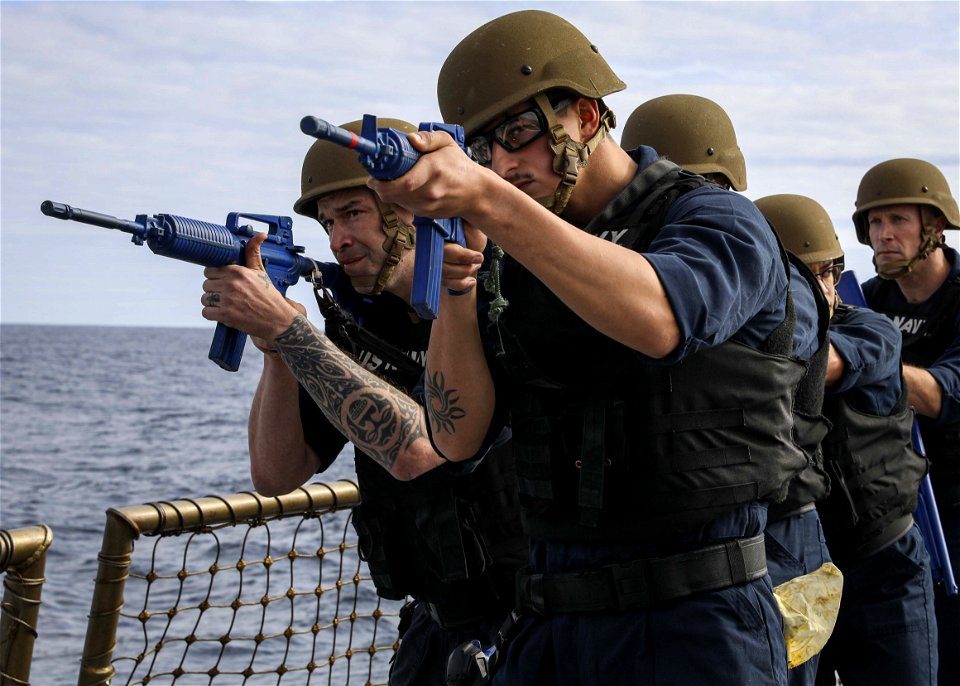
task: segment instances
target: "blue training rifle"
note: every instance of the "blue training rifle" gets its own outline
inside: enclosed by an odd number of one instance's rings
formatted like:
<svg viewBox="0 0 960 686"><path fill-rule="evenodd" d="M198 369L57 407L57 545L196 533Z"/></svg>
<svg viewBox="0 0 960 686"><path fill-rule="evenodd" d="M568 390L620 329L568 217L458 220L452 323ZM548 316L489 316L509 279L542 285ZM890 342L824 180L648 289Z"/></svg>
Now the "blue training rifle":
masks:
<svg viewBox="0 0 960 686"><path fill-rule="evenodd" d="M303 117L300 127L303 133L357 151L359 155L359 163L377 180L392 180L404 175L419 160L420 154L410 143L405 132L389 128L377 128L377 118L373 115L364 115L360 136L312 116ZM436 219L425 217L414 217L416 247L411 305L422 319L436 319L439 309L444 241L464 245L463 223L460 217ZM419 131L446 131L466 154L464 129L458 125L427 122L419 124Z"/></svg>
<svg viewBox="0 0 960 686"><path fill-rule="evenodd" d="M155 254L208 267L220 267L233 264L243 264L245 245L256 232L252 226L240 223L240 219L249 219L269 225L268 236L261 246L262 261L270 280L282 294L302 276L307 277L336 267L328 263L320 263L299 254L304 248L293 244L291 217L230 212L225 226L168 214L139 215L132 221L47 200L41 204L41 212L48 216L122 231L132 235L132 242L137 245L146 244ZM242 357L247 334L218 322L208 357L227 371L237 371Z"/></svg>
<svg viewBox="0 0 960 686"><path fill-rule="evenodd" d="M931 562L931 571L934 584L942 582L948 595L957 595L958 591L942 528L938 509L929 476L925 475L920 484L918 491L918 504L914 515L923 537ZM845 271L837 287L837 293L843 302L864 308L868 307L854 271ZM914 421L912 432L914 447L919 454L925 456L925 449L917 422Z"/></svg>

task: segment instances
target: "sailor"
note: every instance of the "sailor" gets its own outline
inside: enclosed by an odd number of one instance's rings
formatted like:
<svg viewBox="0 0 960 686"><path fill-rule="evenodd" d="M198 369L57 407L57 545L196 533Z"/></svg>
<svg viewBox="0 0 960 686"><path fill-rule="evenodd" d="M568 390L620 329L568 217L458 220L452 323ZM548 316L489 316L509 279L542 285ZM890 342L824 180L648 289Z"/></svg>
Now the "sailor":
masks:
<svg viewBox="0 0 960 686"><path fill-rule="evenodd" d="M824 469L820 443L830 426L821 414L828 349L826 343L830 309L813 274L799 258L791 255L791 294L795 302L805 303L796 312L816 314L817 320L796 328L794 354L807 363L807 370L800 383L794 408L794 435L807 456L808 466L793 478L783 501L770 505L764 534L768 569L775 592L793 607L804 605L819 612L816 616L806 615L801 627L786 622L785 635L788 649L789 685L810 686L815 682L819 655L815 649L828 639L839 607L839 593L826 594L818 601L800 603L792 602L797 593L808 595L827 579L842 587L841 575L832 564L815 503L828 494L829 480ZM626 121L620 144L627 151L643 143L651 146L662 156L726 189L747 190L746 164L731 119L722 106L705 97L689 94L670 94L651 99L638 106ZM807 332L812 325L818 332L815 349L810 347ZM809 639L816 633L821 634L815 642Z"/></svg>
<svg viewBox="0 0 960 686"><path fill-rule="evenodd" d="M438 95L444 120L465 126L472 161L444 134L420 134L412 139L423 155L407 176L393 182L369 182L383 200L428 216L462 216L467 221L468 247L446 246L444 270L446 288L470 293L442 296L443 314L433 325L427 359L426 396L434 445L452 462L476 459L509 412L526 521L531 535L530 566L518 575L519 620L494 679L495 684L786 683L786 660L779 613L766 570L763 541L767 501L781 499L791 478L808 463L791 438L793 396L805 368L792 355L794 329L787 262L774 233L752 203L662 160L647 146L627 154L607 134L616 121L602 98L625 87L591 41L565 19L530 9L502 16L474 30L453 49L439 72ZM477 274L487 236L504 252L502 270L490 266L500 307L493 312L496 356L486 358L476 315Z"/></svg>
<svg viewBox="0 0 960 686"><path fill-rule="evenodd" d="M960 262L957 251L946 245L943 231L960 229L960 211L943 173L931 163L917 159L894 159L879 163L866 172L859 185L853 219L859 242L871 246L877 275L862 286L868 306L889 316L900 329L903 341L903 371L909 395L908 403L915 409L930 468L930 477L953 571L960 570ZM960 598L947 594L945 586L939 583L935 590L939 645L939 685L960 683Z"/></svg>
<svg viewBox="0 0 960 686"><path fill-rule="evenodd" d="M368 176L353 151L319 139L309 149L302 165L301 194L293 210L322 224L340 268L317 294L326 327L325 337L311 330L313 350L294 358L281 358L277 344L263 336L252 340L264 353L264 367L251 409L249 425L250 467L254 485L263 495L283 495L331 467L350 438L354 444L354 462L362 502L352 513L361 552L380 596L394 600L410 599L400 614L399 647L391 666L389 684L445 686L447 655L463 642L474 638L490 644L513 605L513 575L525 559L527 544L520 519L516 474L508 441L501 441L471 473L453 474L423 438L416 441L425 452L412 459L403 442L394 444L393 401L360 399L372 389L344 383L352 361L330 361L324 347L333 344L402 391L410 394L421 379L431 321L420 319L409 305L413 277L415 232L408 211L381 202L366 185ZM253 303L264 287L249 279L254 270L239 267L207 271L212 290L225 295L215 313L229 319L233 310ZM281 331L289 327L297 312L281 298L274 298L255 330L276 319ZM417 128L401 120L380 119L377 125L409 133ZM359 135L360 120L343 127ZM341 393L343 405L330 399Z"/></svg>

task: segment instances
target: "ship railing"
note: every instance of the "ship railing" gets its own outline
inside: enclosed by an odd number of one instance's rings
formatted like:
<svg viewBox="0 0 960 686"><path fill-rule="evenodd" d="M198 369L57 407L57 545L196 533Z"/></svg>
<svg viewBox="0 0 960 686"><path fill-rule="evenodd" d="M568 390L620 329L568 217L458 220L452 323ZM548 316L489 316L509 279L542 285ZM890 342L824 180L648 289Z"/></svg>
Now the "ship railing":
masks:
<svg viewBox="0 0 960 686"><path fill-rule="evenodd" d="M41 599L47 551L53 539L53 534L49 526L38 525L6 530L0 529L0 572L3 576L4 591L0 605L0 684L14 686L29 683L34 645L37 637L37 624Z"/></svg>
<svg viewBox="0 0 960 686"><path fill-rule="evenodd" d="M78 682L82 686L98 684L368 684L386 684L390 660L397 648L397 627L401 602L380 599L360 554L350 516L361 500L357 484L347 480L307 485L279 498L248 492L108 509Z"/></svg>

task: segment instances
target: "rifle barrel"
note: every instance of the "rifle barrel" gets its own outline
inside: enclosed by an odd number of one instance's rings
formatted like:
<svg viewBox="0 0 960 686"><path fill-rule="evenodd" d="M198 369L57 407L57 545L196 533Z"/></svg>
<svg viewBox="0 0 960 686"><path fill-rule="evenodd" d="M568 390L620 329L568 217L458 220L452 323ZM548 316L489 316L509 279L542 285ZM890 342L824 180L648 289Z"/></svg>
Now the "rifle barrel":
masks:
<svg viewBox="0 0 960 686"><path fill-rule="evenodd" d="M122 219L109 215L73 207L69 205L46 200L41 205L40 210L45 215L64 220L70 220L101 227L118 230L143 237L147 229L136 222Z"/></svg>
<svg viewBox="0 0 960 686"><path fill-rule="evenodd" d="M343 128L333 125L322 119L311 116L305 116L301 121L301 131L306 134L321 139L329 140L348 149L353 149L361 154L376 156L379 147L376 141L369 140Z"/></svg>

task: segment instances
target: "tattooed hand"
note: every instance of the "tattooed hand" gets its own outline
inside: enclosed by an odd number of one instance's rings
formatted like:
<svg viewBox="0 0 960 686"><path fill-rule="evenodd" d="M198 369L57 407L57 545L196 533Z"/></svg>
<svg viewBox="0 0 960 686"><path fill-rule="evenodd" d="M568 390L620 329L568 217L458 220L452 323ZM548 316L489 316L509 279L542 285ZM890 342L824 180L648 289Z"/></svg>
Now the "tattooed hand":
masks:
<svg viewBox="0 0 960 686"><path fill-rule="evenodd" d="M219 268L209 267L204 270L205 280L203 284L204 294L200 300L203 305L202 316L206 319L219 322L261 339L267 348L272 348L274 338L289 327L298 310L273 285L263 266L260 253L260 246L266 238L266 233L257 233L248 243L245 249L245 266L233 265Z"/></svg>

